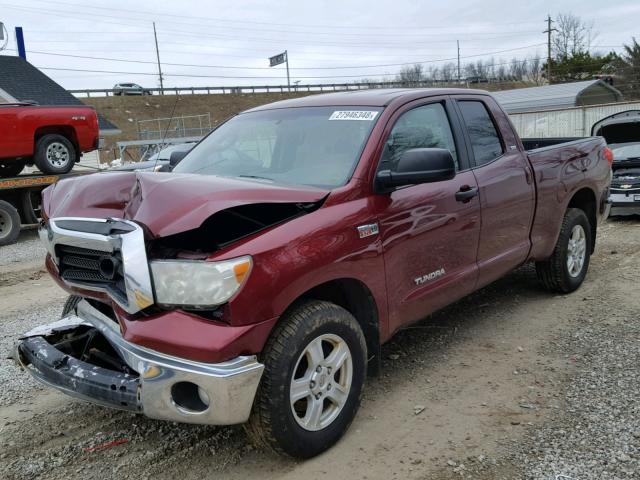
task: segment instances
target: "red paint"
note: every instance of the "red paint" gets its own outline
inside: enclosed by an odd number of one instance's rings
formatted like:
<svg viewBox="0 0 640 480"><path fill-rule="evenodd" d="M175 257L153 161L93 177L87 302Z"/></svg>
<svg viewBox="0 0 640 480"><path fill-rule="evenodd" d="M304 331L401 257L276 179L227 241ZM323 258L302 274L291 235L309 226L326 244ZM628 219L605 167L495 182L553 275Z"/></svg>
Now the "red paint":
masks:
<svg viewBox="0 0 640 480"><path fill-rule="evenodd" d="M314 202L327 196L320 209L234 243L214 253L209 260L221 260L246 255L253 256L254 268L242 290L224 306L224 322L213 322L178 310L131 318L116 309L125 337L130 341L171 354L203 361L220 361L242 353L259 353L278 319L294 301L314 287L336 279L355 279L368 288L375 302L382 342L398 330L496 279L527 261L546 259L553 250L566 207L577 190L588 189L596 199L598 220L602 216L610 174L602 139L597 138L527 153L505 113L485 91L437 90L385 90L313 96L260 107L264 109L297 106L384 106L350 181L345 186L329 191L210 176L140 173L102 174L62 181L45 191L45 211L49 216L124 217L142 223L150 239L196 228L213 213L240 204L271 202ZM436 101L445 103L456 137L458 154L464 168L450 181L410 186L383 195L373 191L374 176L385 141L397 118L408 109ZM489 164L473 166L462 123L454 104L464 98L484 101L503 139L504 154ZM380 234L360 239L355 227L378 222ZM477 186L480 194L465 203L455 200L455 192ZM415 280L443 268L446 273L423 283ZM104 296L81 290L81 294L105 300ZM49 269L56 277L55 267L49 262Z"/></svg>
<svg viewBox="0 0 640 480"><path fill-rule="evenodd" d="M93 447L85 448L84 451L88 453L91 453L96 451L110 448L128 443L130 441L127 439L118 439L120 440L116 440L104 443Z"/></svg>
<svg viewBox="0 0 640 480"><path fill-rule="evenodd" d="M43 106L8 104L0 105L0 159L8 159L33 156L35 148L36 137L42 133L58 133L68 137L78 150L78 154L94 150L98 147L99 130L96 112L92 107L84 106Z"/></svg>

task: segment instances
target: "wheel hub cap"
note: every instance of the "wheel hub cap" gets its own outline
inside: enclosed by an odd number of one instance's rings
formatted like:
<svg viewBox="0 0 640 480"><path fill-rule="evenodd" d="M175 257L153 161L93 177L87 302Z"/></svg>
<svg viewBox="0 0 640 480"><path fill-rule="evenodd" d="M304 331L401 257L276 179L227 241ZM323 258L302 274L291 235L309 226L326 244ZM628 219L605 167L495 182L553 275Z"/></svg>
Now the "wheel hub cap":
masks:
<svg viewBox="0 0 640 480"><path fill-rule="evenodd" d="M569 239L567 250L567 268L570 276L574 278L579 276L582 271L585 262L586 254L586 235L582 225L575 225L572 230Z"/></svg>
<svg viewBox="0 0 640 480"><path fill-rule="evenodd" d="M290 402L293 415L299 425L306 430L315 431L325 428L335 420L342 410L348 397L351 387L353 371L353 363L350 351L345 341L337 335L327 334L318 337L308 344L301 354L295 367L290 386Z"/></svg>
<svg viewBox="0 0 640 480"><path fill-rule="evenodd" d="M65 145L61 143L57 142L53 142L47 147L46 152L46 157L48 162L53 166L58 168L63 167L68 163L69 159L69 151Z"/></svg>

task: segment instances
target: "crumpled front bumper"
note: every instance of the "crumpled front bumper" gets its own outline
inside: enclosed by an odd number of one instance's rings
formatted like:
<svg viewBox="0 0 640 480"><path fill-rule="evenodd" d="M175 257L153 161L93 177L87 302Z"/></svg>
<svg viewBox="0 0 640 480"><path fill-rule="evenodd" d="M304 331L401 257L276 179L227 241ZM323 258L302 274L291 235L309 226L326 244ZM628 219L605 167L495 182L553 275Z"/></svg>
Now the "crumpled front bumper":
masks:
<svg viewBox="0 0 640 480"><path fill-rule="evenodd" d="M228 361L213 364L193 361L163 354L123 340L118 324L85 301L80 301L75 312L52 324L39 327L24 335L17 346L15 358L23 368L39 381L74 397L109 407L140 412L151 418L190 423L220 425L243 423L248 419L264 366L253 356L240 356ZM80 330L94 329L105 338L130 369L129 373L108 369L79 360L61 351L47 340L64 332L71 335Z"/></svg>

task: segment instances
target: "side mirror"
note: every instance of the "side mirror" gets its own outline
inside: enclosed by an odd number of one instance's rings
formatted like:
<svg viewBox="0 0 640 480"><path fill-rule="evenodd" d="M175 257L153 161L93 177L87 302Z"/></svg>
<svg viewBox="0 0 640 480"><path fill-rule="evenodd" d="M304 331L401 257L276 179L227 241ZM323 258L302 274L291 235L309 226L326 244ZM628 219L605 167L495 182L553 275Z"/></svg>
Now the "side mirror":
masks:
<svg viewBox="0 0 640 480"><path fill-rule="evenodd" d="M175 151L170 154L169 163L170 169L172 169L187 155L188 151Z"/></svg>
<svg viewBox="0 0 640 480"><path fill-rule="evenodd" d="M379 171L376 177L377 191L384 192L392 190L396 187L449 180L455 178L455 163L450 151L446 149L434 148L418 148L407 150L403 153L398 162L395 170L385 170Z"/></svg>

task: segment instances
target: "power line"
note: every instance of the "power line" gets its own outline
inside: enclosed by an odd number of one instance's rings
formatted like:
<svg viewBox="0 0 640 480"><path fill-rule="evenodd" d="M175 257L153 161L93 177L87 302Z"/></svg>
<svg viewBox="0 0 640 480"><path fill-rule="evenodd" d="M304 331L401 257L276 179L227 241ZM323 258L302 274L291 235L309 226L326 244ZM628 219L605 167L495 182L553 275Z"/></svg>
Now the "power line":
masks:
<svg viewBox="0 0 640 480"><path fill-rule="evenodd" d="M458 59L476 58L532 48L543 44L536 44L526 46L503 50L463 56L428 60L396 63L369 65L338 66L324 67L292 67L291 70L339 70L350 69L373 68L392 67L412 65L417 63L421 64L451 61ZM122 59L110 57L103 57L89 56L30 50L29 53L34 54L63 57L109 61L142 64L157 64L153 61ZM162 62L162 65L188 67L231 69L254 70L270 70L270 67L257 67L218 65L194 64L180 63Z"/></svg>
<svg viewBox="0 0 640 480"><path fill-rule="evenodd" d="M225 19L199 16L194 16L169 13L165 14L158 12L143 11L118 8L118 11L143 15L147 17L152 16L167 16L171 18L172 23L175 23L175 18L195 19L201 21L206 21L222 23L232 23L262 25L273 26L315 28L330 29L346 29L353 30L357 29L368 30L375 30L377 36L380 30L400 30L405 31L413 29L435 29L450 28L441 24L437 25L424 25L420 27L389 27L389 25L379 26L336 25L336 24L327 25L315 24L293 24L244 20ZM102 7L76 3L45 0L32 0L41 3L63 5L70 6L76 8L86 8L113 11L113 7ZM507 25L534 25L536 22L529 21L527 22L506 22ZM352 35L362 35L357 32ZM227 27L230 28L241 28L239 27ZM312 32L301 32L304 33L314 33ZM488 26L493 28L493 24Z"/></svg>

